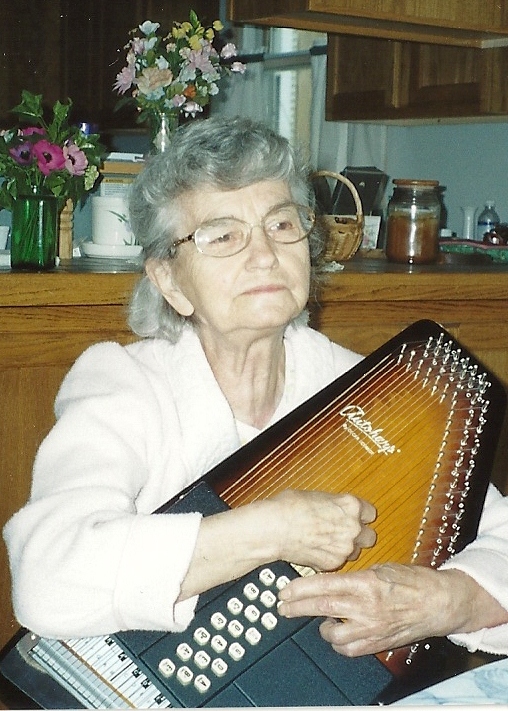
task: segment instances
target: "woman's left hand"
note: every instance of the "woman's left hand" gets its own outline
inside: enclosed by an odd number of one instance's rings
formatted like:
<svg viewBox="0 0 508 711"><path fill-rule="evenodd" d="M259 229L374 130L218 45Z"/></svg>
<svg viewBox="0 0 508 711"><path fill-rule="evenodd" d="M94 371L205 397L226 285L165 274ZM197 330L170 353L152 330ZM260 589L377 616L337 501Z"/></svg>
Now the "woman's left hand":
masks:
<svg viewBox="0 0 508 711"><path fill-rule="evenodd" d="M320 574L294 580L278 594L282 602L279 608L280 615L291 617L308 615L328 617L320 626L321 635L339 652L347 656L356 656L390 650L432 636L442 636L458 631L472 631L467 628L474 626L475 603L476 595L485 592L471 577L460 571L451 569L439 571L425 567L394 564L385 564L365 570L346 573Z"/></svg>

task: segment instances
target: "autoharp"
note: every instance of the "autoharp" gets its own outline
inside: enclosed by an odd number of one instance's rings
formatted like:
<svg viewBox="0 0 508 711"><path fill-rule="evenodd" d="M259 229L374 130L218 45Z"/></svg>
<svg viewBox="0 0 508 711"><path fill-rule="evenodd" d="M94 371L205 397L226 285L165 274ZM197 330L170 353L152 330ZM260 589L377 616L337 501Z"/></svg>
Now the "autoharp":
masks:
<svg viewBox="0 0 508 711"><path fill-rule="evenodd" d="M205 475L155 513L183 510L200 510L209 515L207 491L224 507L237 507L289 488L353 493L374 503L379 514L375 523L378 543L342 568L346 571L388 561L436 567L475 538L505 409L505 392L499 381L441 327L430 320L415 323ZM146 706L269 706L370 704L393 676L402 678L420 654L418 646L379 656L346 660L320 638L316 620L277 620L276 605L258 619L270 621L271 628L256 629L254 618L246 620L243 613L276 600L276 591L258 591L290 576L288 564L282 573L262 570L256 579L235 581L235 592L211 592L203 596L190 629L180 634L128 632L90 640L46 641L28 633L0 660L0 671L10 680L46 708L55 708L56 680L73 695L59 700L64 707L78 698L83 706L138 706L137 700L142 697ZM217 616L233 616L230 641L225 630L218 635L226 645L222 652L212 645L218 634L206 627ZM27 670L39 664L54 681L29 680ZM133 674L145 685L127 693L123 685L133 688ZM106 670L105 660L114 659L114 671ZM251 592L244 609L238 598ZM22 655L31 664L20 667ZM210 604L220 609L211 615ZM184 661L178 649L189 655ZM143 695L151 694L149 705ZM236 613L229 607L233 599ZM289 688L283 681L289 675Z"/></svg>
<svg viewBox="0 0 508 711"><path fill-rule="evenodd" d="M352 493L375 504L378 514L374 527L378 538L374 548L363 550L358 560L344 564L343 572L388 561L437 567L475 538L506 407L506 393L500 382L440 325L424 319L407 328L285 418L206 475L207 481L230 507L242 505L289 488ZM383 659L395 674L403 674L419 646L415 645L408 655L390 652Z"/></svg>

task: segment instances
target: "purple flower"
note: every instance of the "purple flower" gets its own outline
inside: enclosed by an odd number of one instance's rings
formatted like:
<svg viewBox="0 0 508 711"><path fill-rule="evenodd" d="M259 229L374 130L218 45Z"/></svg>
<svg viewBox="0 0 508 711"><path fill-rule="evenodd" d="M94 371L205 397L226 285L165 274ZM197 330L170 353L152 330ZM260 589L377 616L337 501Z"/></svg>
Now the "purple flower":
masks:
<svg viewBox="0 0 508 711"><path fill-rule="evenodd" d="M33 148L33 152L37 160L37 164L40 171L46 176L55 171L62 170L65 166L65 159L62 148L58 145L52 144L48 141L44 139L34 144Z"/></svg>
<svg viewBox="0 0 508 711"><path fill-rule="evenodd" d="M33 149L33 145L29 142L24 142L8 150L13 159L20 165L26 166L32 163L34 159Z"/></svg>
<svg viewBox="0 0 508 711"><path fill-rule="evenodd" d="M65 167L71 175L80 176L84 175L88 162L86 155L75 143L68 143L63 148L63 153L65 161Z"/></svg>

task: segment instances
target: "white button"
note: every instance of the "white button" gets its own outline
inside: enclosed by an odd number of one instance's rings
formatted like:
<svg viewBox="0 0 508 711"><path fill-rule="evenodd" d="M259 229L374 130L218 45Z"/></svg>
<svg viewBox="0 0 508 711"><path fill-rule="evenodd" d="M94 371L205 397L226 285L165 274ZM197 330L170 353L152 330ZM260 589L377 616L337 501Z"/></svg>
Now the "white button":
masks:
<svg viewBox="0 0 508 711"><path fill-rule="evenodd" d="M177 679L184 685L190 684L193 678L193 674L191 670L187 666L183 666L178 669L177 674Z"/></svg>
<svg viewBox="0 0 508 711"><path fill-rule="evenodd" d="M271 612L267 612L262 615L261 620L262 625L268 630L273 630L277 625L277 618Z"/></svg>
<svg viewBox="0 0 508 711"><path fill-rule="evenodd" d="M255 600L258 597L259 593L259 589L254 583L250 582L245 585L245 586L243 590L245 597L251 601Z"/></svg>
<svg viewBox="0 0 508 711"><path fill-rule="evenodd" d="M211 661L211 657L203 650L198 650L194 658L196 665L201 669L205 669L209 665Z"/></svg>
<svg viewBox="0 0 508 711"><path fill-rule="evenodd" d="M233 637L237 638L241 636L244 630L243 626L237 619L233 619L228 625L228 631Z"/></svg>
<svg viewBox="0 0 508 711"><path fill-rule="evenodd" d="M230 612L235 615L237 615L241 612L243 608L243 604L239 599L235 597L228 600L227 607Z"/></svg>
<svg viewBox="0 0 508 711"><path fill-rule="evenodd" d="M273 584L275 580L275 575L271 569L265 567L259 574L259 579L265 586L269 586Z"/></svg>
<svg viewBox="0 0 508 711"><path fill-rule="evenodd" d="M220 612L216 612L212 614L210 621L212 625L216 630L220 630L224 628L227 624L227 620L225 616Z"/></svg>
<svg viewBox="0 0 508 711"><path fill-rule="evenodd" d="M252 645L258 644L262 637L262 636L258 629L254 627L251 627L247 629L245 636L246 640Z"/></svg>
<svg viewBox="0 0 508 711"><path fill-rule="evenodd" d="M247 606L244 613L249 622L254 623L258 620L260 616L260 612L258 608L254 605L253 606L252 604Z"/></svg>
<svg viewBox="0 0 508 711"><path fill-rule="evenodd" d="M198 644L202 646L206 645L209 641L211 636L209 632L203 627L198 627L194 632L193 638Z"/></svg>
<svg viewBox="0 0 508 711"><path fill-rule="evenodd" d="M203 674L199 674L194 681L194 685L198 692L202 693L206 693L210 689L211 683L209 679Z"/></svg>
<svg viewBox="0 0 508 711"><path fill-rule="evenodd" d="M229 654L235 661L239 661L243 657L245 653L245 648L237 642L233 642L230 646L228 650Z"/></svg>
<svg viewBox="0 0 508 711"><path fill-rule="evenodd" d="M276 581L276 586L278 590L280 590L287 586L289 584L290 580L286 575L281 575Z"/></svg>
<svg viewBox="0 0 508 711"><path fill-rule="evenodd" d="M219 635L214 635L211 640L211 645L215 652L222 653L227 647L227 642L223 636Z"/></svg>
<svg viewBox="0 0 508 711"><path fill-rule="evenodd" d="M171 677L174 673L176 669L175 664L168 658L164 658L159 662L158 669L163 676L167 678Z"/></svg>
<svg viewBox="0 0 508 711"><path fill-rule="evenodd" d="M273 607L277 601L277 598L271 590L266 590L261 593L260 599L261 603L266 607Z"/></svg>
<svg viewBox="0 0 508 711"><path fill-rule="evenodd" d="M183 661L188 661L193 655L193 650L186 642L179 644L176 650L177 656Z"/></svg>
<svg viewBox="0 0 508 711"><path fill-rule="evenodd" d="M217 676L220 677L225 675L228 669L228 665L222 658L217 658L213 660L211 667L212 672Z"/></svg>

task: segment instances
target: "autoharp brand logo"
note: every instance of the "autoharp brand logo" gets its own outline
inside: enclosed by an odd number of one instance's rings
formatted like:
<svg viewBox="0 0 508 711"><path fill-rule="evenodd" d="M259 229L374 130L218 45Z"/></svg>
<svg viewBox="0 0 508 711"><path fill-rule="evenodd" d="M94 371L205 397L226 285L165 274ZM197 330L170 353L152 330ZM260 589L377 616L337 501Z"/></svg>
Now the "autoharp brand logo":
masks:
<svg viewBox="0 0 508 711"><path fill-rule="evenodd" d="M338 413L346 418L343 426L359 443L362 447L372 454L378 453L388 455L396 453L401 451L397 447L389 442L383 435L383 429L374 425L366 416L365 410L357 405L351 404L343 407Z"/></svg>

